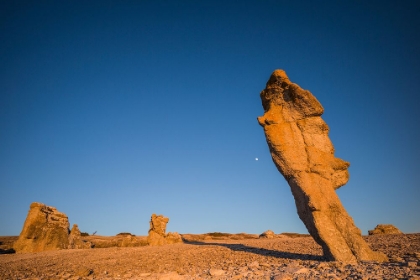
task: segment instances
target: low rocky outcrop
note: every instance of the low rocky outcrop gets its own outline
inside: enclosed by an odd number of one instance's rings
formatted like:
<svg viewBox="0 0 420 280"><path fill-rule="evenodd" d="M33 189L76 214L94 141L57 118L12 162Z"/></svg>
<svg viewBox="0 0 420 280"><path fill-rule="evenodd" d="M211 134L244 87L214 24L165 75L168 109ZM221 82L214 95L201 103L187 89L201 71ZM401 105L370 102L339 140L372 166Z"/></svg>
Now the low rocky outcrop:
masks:
<svg viewBox="0 0 420 280"><path fill-rule="evenodd" d="M87 237L82 236L83 239L92 243L95 248L101 248L122 247L135 247L146 246L148 245L147 240L147 236L124 235L108 236L94 235L86 236Z"/></svg>
<svg viewBox="0 0 420 280"><path fill-rule="evenodd" d="M69 237L69 244L68 248L71 249L88 249L93 247L93 244L90 242L83 239L82 238L81 233L79 229L77 224L74 224L70 232Z"/></svg>
<svg viewBox="0 0 420 280"><path fill-rule="evenodd" d="M170 232L166 235L166 226L170 219L161 215L152 214L150 222L150 228L148 232L147 240L149 245L154 246L163 245L167 244L182 243L182 238L180 234L176 232Z"/></svg>
<svg viewBox="0 0 420 280"><path fill-rule="evenodd" d="M182 243L182 236L177 232L169 232L166 236L166 243L169 244Z"/></svg>
<svg viewBox="0 0 420 280"><path fill-rule="evenodd" d="M35 202L30 205L30 209L21 232L18 239L13 246L15 251L18 253L31 252L38 252L42 251L64 249L68 248L69 242L69 224L68 217L63 213L59 212L56 208Z"/></svg>
<svg viewBox="0 0 420 280"><path fill-rule="evenodd" d="M398 228L391 224L378 224L373 230L369 230L368 233L369 235L384 234L404 234Z"/></svg>
<svg viewBox="0 0 420 280"><path fill-rule="evenodd" d="M298 214L311 235L322 247L325 256L328 260L345 262L349 263L359 261L386 261L387 257L382 254L372 251L363 239L360 230L355 225L351 217L344 208L335 190L346 184L349 178L348 168L350 163L335 157L333 144L328 136L329 127L321 117L324 111L319 101L308 91L291 82L284 70L276 70L272 74L260 95L265 114L257 119L259 124L263 127L270 153L277 168L287 181L294 197Z"/></svg>
<svg viewBox="0 0 420 280"><path fill-rule="evenodd" d="M272 239L276 237L276 235L272 230L268 230L259 235L259 238L265 238Z"/></svg>

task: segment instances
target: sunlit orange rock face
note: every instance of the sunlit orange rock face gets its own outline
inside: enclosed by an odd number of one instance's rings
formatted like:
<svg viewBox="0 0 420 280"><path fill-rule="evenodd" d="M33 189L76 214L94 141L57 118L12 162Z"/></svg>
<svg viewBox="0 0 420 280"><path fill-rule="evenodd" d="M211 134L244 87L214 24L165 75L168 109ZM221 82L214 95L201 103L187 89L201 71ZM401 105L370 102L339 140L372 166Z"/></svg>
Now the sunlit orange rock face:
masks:
<svg viewBox="0 0 420 280"><path fill-rule="evenodd" d="M50 250L67 249L69 242L69 224L68 217L63 213L59 212L56 208L35 202L31 204L31 205L21 233L18 239L13 246L17 253L36 252L46 251Z"/></svg>
<svg viewBox="0 0 420 280"><path fill-rule="evenodd" d="M338 197L335 190L347 183L349 176L348 169L349 163L334 156L334 147L328 136L329 128L321 117L324 111L323 107L315 97L308 91L291 82L284 70L275 70L260 95L265 114L257 119L259 123L264 129L266 139L273 161L280 172L288 182L296 203L298 215L314 239L322 246L325 257L329 260L348 262L354 262L364 260L386 261L385 255L372 251L362 238L360 230L355 226L352 218L345 210Z"/></svg>

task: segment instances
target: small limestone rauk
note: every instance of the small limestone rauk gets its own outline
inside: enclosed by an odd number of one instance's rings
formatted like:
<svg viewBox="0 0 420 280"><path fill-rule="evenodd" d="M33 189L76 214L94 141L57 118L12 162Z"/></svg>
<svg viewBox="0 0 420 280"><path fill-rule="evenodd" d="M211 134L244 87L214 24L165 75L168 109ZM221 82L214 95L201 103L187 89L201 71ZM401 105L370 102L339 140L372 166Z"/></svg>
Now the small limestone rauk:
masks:
<svg viewBox="0 0 420 280"><path fill-rule="evenodd" d="M34 252L38 252L50 250L67 249L69 242L69 224L68 217L63 213L59 212L56 208L42 204L34 201L31 205L21 233L18 239L14 244L14 248L17 253Z"/></svg>
<svg viewBox="0 0 420 280"><path fill-rule="evenodd" d="M149 245L154 246L163 245L167 244L182 243L182 238L180 234L176 232L170 232L166 235L166 226L170 219L161 215L152 214L150 222L150 228L148 234L147 240Z"/></svg>

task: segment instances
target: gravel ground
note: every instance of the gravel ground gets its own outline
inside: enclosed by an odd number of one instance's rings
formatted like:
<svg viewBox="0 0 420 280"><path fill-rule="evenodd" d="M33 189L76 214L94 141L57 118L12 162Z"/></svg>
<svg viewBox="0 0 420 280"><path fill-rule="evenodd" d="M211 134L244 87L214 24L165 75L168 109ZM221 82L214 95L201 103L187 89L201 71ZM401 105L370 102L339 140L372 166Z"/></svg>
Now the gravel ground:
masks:
<svg viewBox="0 0 420 280"><path fill-rule="evenodd" d="M402 234L396 235L367 236L366 239L372 248L386 253L390 258L389 263L364 262L350 265L337 262L326 262L323 258L320 246L315 243L311 237L233 240L203 241L153 247L148 246L138 247L122 247L76 250L67 250L21 254L0 254L0 279L7 279L163 279L301 279L420 279L420 234Z"/></svg>

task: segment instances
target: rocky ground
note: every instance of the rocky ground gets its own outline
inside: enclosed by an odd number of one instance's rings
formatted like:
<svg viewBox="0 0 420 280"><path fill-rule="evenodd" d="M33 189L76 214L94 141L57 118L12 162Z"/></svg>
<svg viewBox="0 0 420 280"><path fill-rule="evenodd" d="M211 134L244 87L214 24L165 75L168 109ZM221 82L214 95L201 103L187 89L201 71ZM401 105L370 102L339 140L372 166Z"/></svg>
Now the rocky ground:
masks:
<svg viewBox="0 0 420 280"><path fill-rule="evenodd" d="M372 248L386 253L390 258L390 262L385 263L365 262L357 264L344 264L336 262L327 262L323 260L321 248L309 237L297 237L283 236L273 239L253 239L196 240L182 244L176 244L160 246L122 247L65 250L22 254L0 254L0 279L420 279L420 234L398 234L394 235L385 235L367 236L366 239ZM10 239L0 238L1 252L6 253L5 245Z"/></svg>

